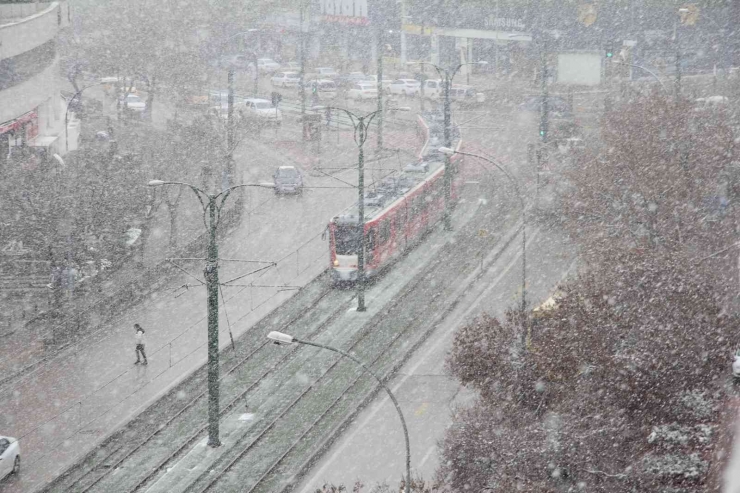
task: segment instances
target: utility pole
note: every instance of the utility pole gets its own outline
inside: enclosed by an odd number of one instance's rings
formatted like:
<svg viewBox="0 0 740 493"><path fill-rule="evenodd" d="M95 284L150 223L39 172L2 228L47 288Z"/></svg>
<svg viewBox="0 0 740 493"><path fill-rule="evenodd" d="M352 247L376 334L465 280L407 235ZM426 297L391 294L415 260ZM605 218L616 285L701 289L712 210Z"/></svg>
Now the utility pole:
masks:
<svg viewBox="0 0 740 493"><path fill-rule="evenodd" d="M304 12L305 4L301 4L300 11L300 60L299 79L300 89L301 111L302 133L304 142L308 136L307 133L306 110L305 76L305 45L304 22Z"/></svg>
<svg viewBox="0 0 740 493"><path fill-rule="evenodd" d="M226 178L225 185L228 189L230 185L230 181L234 171L233 160L233 154L235 145L234 112L234 81L235 73L233 64L229 66L227 76L227 88L228 92L227 97L227 143L226 166Z"/></svg>
<svg viewBox="0 0 740 493"><path fill-rule="evenodd" d="M198 198L203 210L203 220L208 232L208 239L206 263L204 271L207 291L207 332L208 336L207 347L208 412L208 446L217 447L221 445L219 434L219 416L220 412L219 395L220 386L219 375L219 355L218 294L219 290L218 263L217 228L221 219L221 214L225 201L233 190L246 187L255 187L272 188L273 184L244 184L231 187L214 194L209 193L190 184L179 182L167 182L160 180L150 180L148 184L151 187L170 185L184 186L190 188Z"/></svg>
<svg viewBox="0 0 740 493"><path fill-rule="evenodd" d="M357 311L362 312L366 311L365 300L365 236L364 227L365 223L364 212L364 149L362 145L359 146L358 167L359 172L358 179L358 226L361 232L359 236L358 257L358 281L357 298L358 298ZM359 142L364 142L367 135L367 127L364 122L364 117L359 117L357 127L360 133Z"/></svg>
<svg viewBox="0 0 740 493"><path fill-rule="evenodd" d="M406 16L406 0L400 0L401 18L401 28L400 32L401 40L401 62L402 66L405 66L407 62L407 40L406 33L404 27Z"/></svg>
<svg viewBox="0 0 740 493"><path fill-rule="evenodd" d="M445 205L443 217L444 221L444 231L452 231L451 220L451 188L452 180L451 157L450 155L445 154L445 164L443 180L444 180L444 197ZM448 72L444 70L444 77L443 81L444 87L444 104L443 108L444 122L444 137L445 147L452 148L451 125L450 92L450 88L452 80Z"/></svg>
<svg viewBox="0 0 740 493"><path fill-rule="evenodd" d="M437 71L443 86L444 101L443 105L444 129L444 138L445 148L452 148L451 110L450 93L452 82L455 76L463 66L470 65L483 65L488 63L484 61L461 63L453 70L448 70L429 62ZM443 219L444 229L449 232L452 229L451 222L451 214L452 200L451 195L452 177L453 171L451 165L450 155L445 154L445 162L443 182L444 186L444 194L445 206L443 214ZM423 67L426 62L421 62Z"/></svg>
<svg viewBox="0 0 740 493"><path fill-rule="evenodd" d="M358 213L359 243L357 251L358 256L357 293L357 298L358 302L357 309L358 312L366 311L364 294L366 281L365 270L365 236L364 197L365 193L364 186L364 145L367 139L371 124L374 118L379 117L383 114L383 108L362 116L357 115L344 108L334 107L327 107L327 111L335 110L344 112L352 123L354 132L354 139L358 149ZM397 108L390 111L405 111L409 108Z"/></svg>
<svg viewBox="0 0 740 493"><path fill-rule="evenodd" d="M206 266L204 272L207 285L208 321L208 363L207 374L209 393L208 415L209 421L209 434L208 445L213 448L221 445L219 437L219 416L220 412L219 395L219 345L218 322L218 250L216 240L217 221L216 216L216 197L208 194L209 228L209 239Z"/></svg>
<svg viewBox="0 0 740 493"><path fill-rule="evenodd" d="M384 30L381 22L378 21L377 30L377 34L378 38L377 43L377 82L378 92L377 107L378 117L377 150L379 156L382 153L383 145L383 89L382 85L383 77L383 63L384 41Z"/></svg>
<svg viewBox="0 0 740 493"><path fill-rule="evenodd" d="M258 97L258 91L259 77L258 56L256 51L253 51L252 56L253 54L254 74L254 80L253 97L256 98Z"/></svg>
<svg viewBox="0 0 740 493"><path fill-rule="evenodd" d="M536 167L536 195L535 202L537 205L540 185L540 176L541 170L546 160L545 150L548 140L549 121L548 78L547 62L548 48L544 33L541 33L541 38L539 42L539 48L541 60L541 112L540 129L541 145L538 149L536 155L537 160Z"/></svg>
<svg viewBox="0 0 740 493"><path fill-rule="evenodd" d="M675 72L676 70L675 88L676 94L675 94L677 101L680 97L681 91L681 55L679 27L678 17L675 22L675 28L674 37L676 53L675 54Z"/></svg>

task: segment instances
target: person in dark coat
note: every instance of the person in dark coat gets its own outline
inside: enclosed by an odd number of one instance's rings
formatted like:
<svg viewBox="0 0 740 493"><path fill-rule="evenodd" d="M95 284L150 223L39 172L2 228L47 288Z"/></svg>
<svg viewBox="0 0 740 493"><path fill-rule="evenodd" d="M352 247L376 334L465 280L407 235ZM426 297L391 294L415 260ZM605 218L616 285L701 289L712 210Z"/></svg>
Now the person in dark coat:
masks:
<svg viewBox="0 0 740 493"><path fill-rule="evenodd" d="M136 360L135 364L141 364L146 365L148 364L145 352L145 339L144 335L145 331L139 324L133 324L136 332L135 339L136 337L136 345L135 347L137 360ZM144 358L142 363L141 358Z"/></svg>

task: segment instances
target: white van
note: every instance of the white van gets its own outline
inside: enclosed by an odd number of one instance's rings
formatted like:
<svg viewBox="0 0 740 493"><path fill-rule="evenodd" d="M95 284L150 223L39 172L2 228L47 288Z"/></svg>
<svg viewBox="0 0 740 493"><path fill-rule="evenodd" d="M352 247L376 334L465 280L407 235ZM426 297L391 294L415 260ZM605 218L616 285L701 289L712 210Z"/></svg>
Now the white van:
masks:
<svg viewBox="0 0 740 493"><path fill-rule="evenodd" d="M434 100L441 99L443 95L444 86L442 80L438 79L428 79L424 82L423 89L423 93L424 97L430 99Z"/></svg>

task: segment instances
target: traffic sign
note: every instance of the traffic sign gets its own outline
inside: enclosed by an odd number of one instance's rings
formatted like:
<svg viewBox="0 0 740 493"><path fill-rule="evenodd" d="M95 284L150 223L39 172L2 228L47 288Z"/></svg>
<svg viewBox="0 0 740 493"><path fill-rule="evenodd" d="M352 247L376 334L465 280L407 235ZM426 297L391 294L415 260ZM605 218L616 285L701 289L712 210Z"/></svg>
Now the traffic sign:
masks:
<svg viewBox="0 0 740 493"><path fill-rule="evenodd" d="M578 8L578 21L587 27L593 25L597 18L597 8L595 4L581 4Z"/></svg>
<svg viewBox="0 0 740 493"><path fill-rule="evenodd" d="M695 4L686 4L679 8L679 12L681 23L684 25L695 25L699 18L700 12L700 8Z"/></svg>

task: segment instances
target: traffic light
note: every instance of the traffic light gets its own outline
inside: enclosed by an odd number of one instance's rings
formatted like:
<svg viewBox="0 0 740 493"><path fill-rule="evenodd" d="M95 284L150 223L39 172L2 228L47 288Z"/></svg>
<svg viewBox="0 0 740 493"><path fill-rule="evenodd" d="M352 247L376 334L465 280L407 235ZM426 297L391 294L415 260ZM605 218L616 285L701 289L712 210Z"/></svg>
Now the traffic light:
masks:
<svg viewBox="0 0 740 493"><path fill-rule="evenodd" d="M605 54L606 58L613 58L614 54L614 43L609 41L606 45L605 50Z"/></svg>

